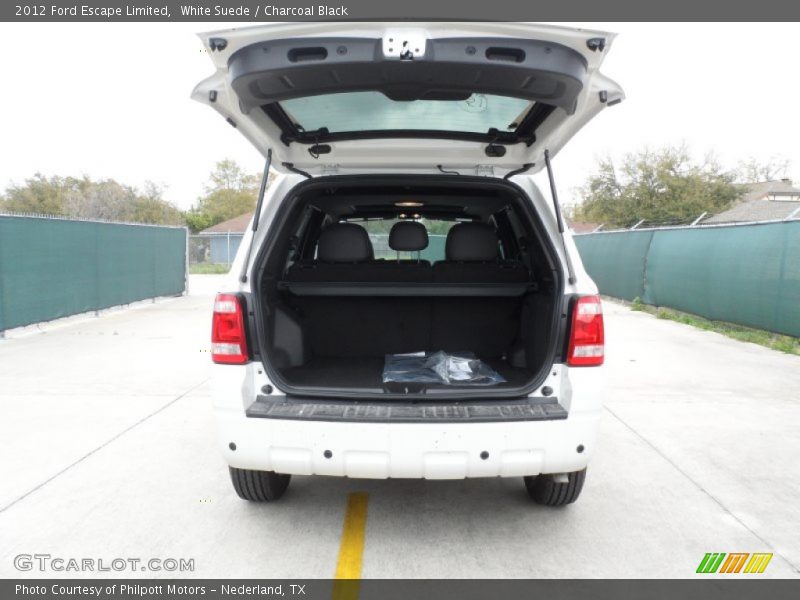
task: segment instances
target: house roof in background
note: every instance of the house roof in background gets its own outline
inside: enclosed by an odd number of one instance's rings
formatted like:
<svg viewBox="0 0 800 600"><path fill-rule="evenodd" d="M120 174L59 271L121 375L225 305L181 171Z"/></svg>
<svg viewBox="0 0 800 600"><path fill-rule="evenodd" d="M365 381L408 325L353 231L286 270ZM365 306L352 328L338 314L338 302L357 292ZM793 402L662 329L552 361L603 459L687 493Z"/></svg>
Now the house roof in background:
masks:
<svg viewBox="0 0 800 600"><path fill-rule="evenodd" d="M729 209L704 220L703 223L721 223L778 220L785 219L800 208L800 188L794 187L791 180L784 179L775 181L760 182L747 185L748 190L739 202ZM769 198L776 195L795 198L791 200L773 200Z"/></svg>
<svg viewBox="0 0 800 600"><path fill-rule="evenodd" d="M572 221L571 219L566 219L567 225L574 233L578 234L587 233L591 233L601 225L600 223L589 223Z"/></svg>
<svg viewBox="0 0 800 600"><path fill-rule="evenodd" d="M227 233L244 233L248 226L253 216L254 212L248 212L203 230L199 232L199 235Z"/></svg>
<svg viewBox="0 0 800 600"><path fill-rule="evenodd" d="M748 189L741 201L746 202L754 200L761 199L773 194L784 195L794 195L800 197L800 188L795 187L790 179L779 180L760 182L742 185Z"/></svg>

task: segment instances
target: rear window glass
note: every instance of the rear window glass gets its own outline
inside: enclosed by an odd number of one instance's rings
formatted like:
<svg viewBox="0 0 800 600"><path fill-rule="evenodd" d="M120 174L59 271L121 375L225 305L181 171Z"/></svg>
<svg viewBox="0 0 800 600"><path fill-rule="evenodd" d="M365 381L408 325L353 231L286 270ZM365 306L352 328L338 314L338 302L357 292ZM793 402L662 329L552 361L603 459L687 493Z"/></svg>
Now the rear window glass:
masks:
<svg viewBox="0 0 800 600"><path fill-rule="evenodd" d="M366 91L330 94L286 100L280 103L283 110L300 130L311 131L326 128L332 133L363 131L404 130L415 130L454 131L469 133L485 133L491 128L512 133L535 103L523 99L483 94L472 94L467 100L428 100L394 101L380 92Z"/></svg>
<svg viewBox="0 0 800 600"><path fill-rule="evenodd" d="M391 227L399 221L395 219L378 219L374 220L355 220L349 221L360 225L366 229L372 242L375 258L396 260L399 254L399 259L418 259L418 252L396 252L389 247L388 240ZM447 234L450 228L458 222L454 221L433 220L420 219L419 222L426 226L429 238L429 246L419 253L419 259L433 262L445 260L445 245Z"/></svg>

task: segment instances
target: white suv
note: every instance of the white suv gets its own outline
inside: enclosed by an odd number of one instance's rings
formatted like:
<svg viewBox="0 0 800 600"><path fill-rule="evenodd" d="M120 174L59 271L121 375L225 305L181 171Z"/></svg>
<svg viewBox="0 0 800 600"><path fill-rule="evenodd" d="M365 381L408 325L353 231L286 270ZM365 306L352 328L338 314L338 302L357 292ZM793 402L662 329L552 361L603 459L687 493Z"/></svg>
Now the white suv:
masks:
<svg viewBox="0 0 800 600"><path fill-rule="evenodd" d="M265 156L267 164L252 226L243 240L226 289L215 298L212 332L213 394L221 448L239 497L256 502L280 499L293 474L380 478L523 477L533 501L553 506L573 503L582 489L602 407L604 338L600 299L562 222L549 161L580 128L604 108L623 100L622 89L598 70L614 36L601 32L511 23L406 24L298 23L216 32L202 36L217 71L194 89L193 97L215 109ZM472 357L467 363L493 375L481 381L387 376L386 368L398 358ZM546 168L551 187L543 195L531 178ZM278 175L266 186L269 167Z"/></svg>

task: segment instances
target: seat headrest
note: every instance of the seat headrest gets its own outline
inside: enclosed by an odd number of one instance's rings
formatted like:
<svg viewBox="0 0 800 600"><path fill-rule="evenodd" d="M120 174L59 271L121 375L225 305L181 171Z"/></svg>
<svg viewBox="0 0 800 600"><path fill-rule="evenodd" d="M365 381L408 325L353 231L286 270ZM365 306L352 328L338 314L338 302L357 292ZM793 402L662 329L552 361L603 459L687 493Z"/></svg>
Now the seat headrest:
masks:
<svg viewBox="0 0 800 600"><path fill-rule="evenodd" d="M447 260L467 262L484 262L496 260L499 255L497 234L491 225L483 223L460 223L455 225L449 230L446 241L445 254Z"/></svg>
<svg viewBox="0 0 800 600"><path fill-rule="evenodd" d="M391 249L397 251L420 251L426 248L429 242L426 227L420 223L412 221L401 221L393 225L390 231L388 244Z"/></svg>
<svg viewBox="0 0 800 600"><path fill-rule="evenodd" d="M348 263L365 261L373 259L373 248L367 232L362 226L352 223L335 223L323 229L318 240L317 253L317 259L323 262L344 262Z"/></svg>

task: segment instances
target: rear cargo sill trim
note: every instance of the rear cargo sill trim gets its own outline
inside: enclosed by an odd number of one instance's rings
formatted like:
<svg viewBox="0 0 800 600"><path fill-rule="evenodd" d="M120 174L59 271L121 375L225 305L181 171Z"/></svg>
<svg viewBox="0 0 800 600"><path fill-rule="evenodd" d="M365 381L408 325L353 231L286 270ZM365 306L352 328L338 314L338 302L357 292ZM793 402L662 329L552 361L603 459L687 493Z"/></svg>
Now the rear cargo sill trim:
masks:
<svg viewBox="0 0 800 600"><path fill-rule="evenodd" d="M567 411L554 399L548 399L547 403L532 404L527 402L505 403L492 402L408 403L323 402L299 399L271 398L260 396L246 410L246 417L287 420L399 423L464 423L561 420L567 419Z"/></svg>

